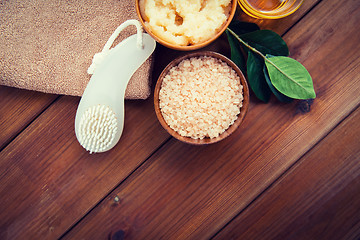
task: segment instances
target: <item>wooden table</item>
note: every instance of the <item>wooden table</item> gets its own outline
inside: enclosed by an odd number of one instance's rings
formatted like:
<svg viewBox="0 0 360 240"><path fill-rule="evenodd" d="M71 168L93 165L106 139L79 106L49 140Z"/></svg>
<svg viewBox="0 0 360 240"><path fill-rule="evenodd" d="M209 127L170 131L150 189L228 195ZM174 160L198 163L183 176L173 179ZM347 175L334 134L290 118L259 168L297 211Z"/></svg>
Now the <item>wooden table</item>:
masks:
<svg viewBox="0 0 360 240"><path fill-rule="evenodd" d="M263 28L271 29L282 35L290 49L291 56L301 62L309 71L313 79L317 97L314 101L296 101L290 104L282 104L273 97L269 104L260 103L252 94L250 107L244 122L236 132L224 141L208 146L191 146L173 139L162 129L155 116L152 99L126 102L126 120L123 136L115 148L109 152L91 155L80 146L74 134L74 118L80 97L58 96L0 86L0 239L106 239L111 236L115 239L341 239L360 239L360 27L360 2L356 0L343 1L333 0L306 0L297 13L283 19L269 21L250 19L238 9L237 18L258 23ZM180 53L158 46L155 62L154 80L169 61ZM213 49L228 55L229 51L226 38L222 37L206 49Z"/></svg>

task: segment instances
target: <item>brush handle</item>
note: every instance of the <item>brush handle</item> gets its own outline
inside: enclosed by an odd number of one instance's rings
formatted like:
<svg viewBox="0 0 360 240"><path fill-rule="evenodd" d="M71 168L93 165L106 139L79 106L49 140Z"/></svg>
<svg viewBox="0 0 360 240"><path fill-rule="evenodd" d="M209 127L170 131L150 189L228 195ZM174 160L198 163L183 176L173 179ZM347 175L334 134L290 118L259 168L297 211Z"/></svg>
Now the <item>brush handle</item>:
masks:
<svg viewBox="0 0 360 240"><path fill-rule="evenodd" d="M114 139L105 151L111 149L120 140L124 125L124 96L127 85L131 77L134 73L146 60L152 54L155 49L156 44L154 40L147 34L142 33L143 46L142 48L137 46L137 35L133 35L124 40L111 50L104 60L98 65L85 90L79 104L75 120L75 130L77 138L79 139L79 122L85 111L93 106L102 105L108 106L115 114L117 121L117 132Z"/></svg>

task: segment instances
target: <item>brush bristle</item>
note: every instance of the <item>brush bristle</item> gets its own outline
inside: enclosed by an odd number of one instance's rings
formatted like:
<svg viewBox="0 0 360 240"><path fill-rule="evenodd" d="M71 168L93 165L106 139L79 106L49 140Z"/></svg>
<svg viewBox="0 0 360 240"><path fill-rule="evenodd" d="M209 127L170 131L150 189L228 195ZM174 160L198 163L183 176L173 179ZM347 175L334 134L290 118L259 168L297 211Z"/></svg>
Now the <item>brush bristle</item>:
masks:
<svg viewBox="0 0 360 240"><path fill-rule="evenodd" d="M108 106L102 105L99 105L88 108L82 116L80 121L79 128L79 142L85 149L91 153L102 152L106 150L111 144L115 137L117 130L117 123L116 119L115 114Z"/></svg>

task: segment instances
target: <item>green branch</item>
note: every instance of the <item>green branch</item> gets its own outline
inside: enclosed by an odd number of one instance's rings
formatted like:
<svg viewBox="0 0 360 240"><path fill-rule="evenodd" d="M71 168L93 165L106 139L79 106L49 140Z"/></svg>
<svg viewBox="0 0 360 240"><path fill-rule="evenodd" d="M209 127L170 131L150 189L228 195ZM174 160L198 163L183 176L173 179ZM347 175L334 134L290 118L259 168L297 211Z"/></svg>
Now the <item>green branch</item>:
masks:
<svg viewBox="0 0 360 240"><path fill-rule="evenodd" d="M229 28L226 29L240 42L248 48L262 57L262 58L273 66L280 72L287 77L292 80L288 75L279 68L272 62L263 54L255 48L251 46L243 40L234 32Z"/></svg>

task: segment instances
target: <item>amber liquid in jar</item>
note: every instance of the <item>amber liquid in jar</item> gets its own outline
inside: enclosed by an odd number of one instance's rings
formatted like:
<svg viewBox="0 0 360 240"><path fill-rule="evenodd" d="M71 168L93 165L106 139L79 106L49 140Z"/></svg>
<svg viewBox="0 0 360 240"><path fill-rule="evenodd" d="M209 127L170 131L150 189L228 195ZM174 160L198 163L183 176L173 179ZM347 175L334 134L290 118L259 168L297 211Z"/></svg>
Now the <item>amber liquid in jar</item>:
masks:
<svg viewBox="0 0 360 240"><path fill-rule="evenodd" d="M289 15L296 11L302 4L303 0L237 0L242 10L250 16L256 18L271 19L275 19L284 17Z"/></svg>
<svg viewBox="0 0 360 240"><path fill-rule="evenodd" d="M286 2L286 0L247 0L248 3L255 9L259 11L272 11L281 8Z"/></svg>

